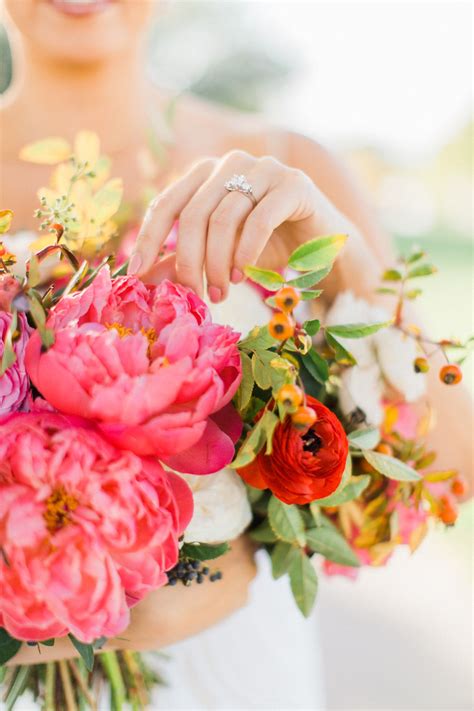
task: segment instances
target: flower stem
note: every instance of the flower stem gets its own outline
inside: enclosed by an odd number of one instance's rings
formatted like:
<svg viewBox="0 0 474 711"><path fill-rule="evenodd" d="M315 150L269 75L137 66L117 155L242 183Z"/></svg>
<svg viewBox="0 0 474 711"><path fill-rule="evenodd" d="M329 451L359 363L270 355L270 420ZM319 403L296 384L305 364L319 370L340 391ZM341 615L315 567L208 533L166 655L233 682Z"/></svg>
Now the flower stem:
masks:
<svg viewBox="0 0 474 711"><path fill-rule="evenodd" d="M71 680L69 669L66 660L63 659L58 661L59 669L65 698L66 706L67 711L78 711L77 706L74 695L74 691Z"/></svg>
<svg viewBox="0 0 474 711"><path fill-rule="evenodd" d="M17 699L20 696L24 689L31 670L31 666L20 666L17 670L14 680L9 690L6 700L6 711L10 711L12 710Z"/></svg>
<svg viewBox="0 0 474 711"><path fill-rule="evenodd" d="M90 692L80 668L74 660L69 660L69 665L76 681L85 699L89 705L92 711L97 711L97 706L95 701Z"/></svg>
<svg viewBox="0 0 474 711"><path fill-rule="evenodd" d="M54 711L55 680L56 672L56 666L54 662L48 662L46 665L45 688L45 694L44 711Z"/></svg>
<svg viewBox="0 0 474 711"><path fill-rule="evenodd" d="M112 691L112 705L113 711L122 711L126 693L123 679L116 653L112 651L104 652L99 655L99 659L105 671L110 683Z"/></svg>

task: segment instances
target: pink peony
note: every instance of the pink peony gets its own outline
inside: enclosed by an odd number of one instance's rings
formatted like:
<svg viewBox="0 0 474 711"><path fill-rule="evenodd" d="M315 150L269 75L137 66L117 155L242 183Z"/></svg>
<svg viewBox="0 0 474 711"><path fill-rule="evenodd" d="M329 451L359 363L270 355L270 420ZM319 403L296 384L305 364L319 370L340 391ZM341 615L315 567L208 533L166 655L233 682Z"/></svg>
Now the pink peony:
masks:
<svg viewBox="0 0 474 711"><path fill-rule="evenodd" d="M50 313L47 325L55 330L55 344L43 354L38 334L34 334L27 351L27 368L32 380L44 398L61 411L95 420L109 439L118 447L131 450L140 455L155 455L175 469L196 474L210 473L222 469L230 462L234 454L235 412L229 404L238 387L241 377L241 363L237 346L238 334L230 328L212 323L206 304L189 289L165 281L157 286L147 286L133 276L111 279L108 269L103 269L88 288L62 299ZM219 426L212 417L219 413ZM234 436L227 434L230 426Z"/></svg>
<svg viewBox="0 0 474 711"><path fill-rule="evenodd" d="M165 472L158 462L116 449L88 422L53 413L12 414L0 424L0 545L3 555L0 559L0 622L12 636L24 640L39 641L71 633L84 642L90 642L99 637L119 635L129 624L129 608L149 591L167 583L166 571L175 565L178 557L178 539L191 519L193 507L191 490L180 476Z"/></svg>
<svg viewBox="0 0 474 711"><path fill-rule="evenodd" d="M16 357L15 361L0 378L0 415L4 415L19 410L22 406L27 396L29 389L29 382L25 366L25 350L32 329L28 325L25 315L21 313L18 314L17 330L20 336L14 340L13 346ZM0 362L3 355L5 339L12 320L12 314L5 311L0 311Z"/></svg>

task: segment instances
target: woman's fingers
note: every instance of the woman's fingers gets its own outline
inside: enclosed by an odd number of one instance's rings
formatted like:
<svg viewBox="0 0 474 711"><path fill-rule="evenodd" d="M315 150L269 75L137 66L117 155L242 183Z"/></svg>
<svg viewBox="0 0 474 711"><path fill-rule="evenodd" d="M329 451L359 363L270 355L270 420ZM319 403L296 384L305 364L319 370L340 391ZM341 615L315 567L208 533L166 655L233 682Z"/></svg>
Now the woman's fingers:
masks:
<svg viewBox="0 0 474 711"><path fill-rule="evenodd" d="M235 251L232 267L242 273L246 266L255 265L275 230L287 220L295 219L301 204L301 195L295 180L291 177L282 181L261 200L250 214L244 224L239 242Z"/></svg>
<svg viewBox="0 0 474 711"><path fill-rule="evenodd" d="M162 246L170 232L174 222L199 188L215 167L216 160L210 158L199 162L182 178L173 183L155 198L150 205L144 219L132 254L129 262L128 273L142 276L149 272L157 259Z"/></svg>
<svg viewBox="0 0 474 711"><path fill-rule="evenodd" d="M207 251L206 247L210 228L214 214L228 194L225 187L225 183L234 173L246 171L255 163L255 159L241 151L232 151L222 159L211 174L195 193L180 215L178 237L176 266L178 278L181 283L194 289L197 293L202 294L203 269ZM226 236L233 244L235 240L235 233ZM216 296L210 283L210 297ZM215 301L221 300L215 297Z"/></svg>

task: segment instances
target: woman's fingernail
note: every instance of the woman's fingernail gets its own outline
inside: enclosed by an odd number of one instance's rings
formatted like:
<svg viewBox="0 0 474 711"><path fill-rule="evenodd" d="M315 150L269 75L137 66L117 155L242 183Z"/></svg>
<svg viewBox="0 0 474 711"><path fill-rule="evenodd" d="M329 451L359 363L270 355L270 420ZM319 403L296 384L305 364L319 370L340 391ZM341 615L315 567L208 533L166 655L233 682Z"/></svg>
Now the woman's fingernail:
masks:
<svg viewBox="0 0 474 711"><path fill-rule="evenodd" d="M237 284L241 282L244 278L244 274L238 269L234 267L232 270L231 275L231 281L233 284Z"/></svg>
<svg viewBox="0 0 474 711"><path fill-rule="evenodd" d="M131 255L128 266L127 273L130 274L136 274L140 268L142 263L142 259L139 253L136 252Z"/></svg>
<svg viewBox="0 0 474 711"><path fill-rule="evenodd" d="M218 303L221 301L222 295L221 289L217 287L213 286L209 286L208 291L209 297L212 303Z"/></svg>

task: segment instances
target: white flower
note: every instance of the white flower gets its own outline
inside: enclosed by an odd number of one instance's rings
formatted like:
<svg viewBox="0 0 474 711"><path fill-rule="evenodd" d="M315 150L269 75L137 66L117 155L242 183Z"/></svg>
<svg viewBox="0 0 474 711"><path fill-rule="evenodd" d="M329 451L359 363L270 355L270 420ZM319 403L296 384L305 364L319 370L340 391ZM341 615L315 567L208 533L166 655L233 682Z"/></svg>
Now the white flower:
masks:
<svg viewBox="0 0 474 711"><path fill-rule="evenodd" d="M415 401L426 391L426 377L414 371L413 363L418 354L415 341L393 328L385 328L369 337L358 339L349 339L337 338L341 343L357 360L357 365L346 370L342 376L342 388L339 396L341 408L346 415L358 407L363 410L369 423L375 425L381 424L383 418L382 399L388 385L398 391L408 403ZM362 299L356 299L351 291L339 295L327 315L326 324L330 325L354 323L371 323L389 320L389 316L384 309L370 304Z"/></svg>
<svg viewBox="0 0 474 711"><path fill-rule="evenodd" d="M185 474L181 475L192 489L194 503L194 513L192 519L185 532L184 537L185 542L197 542L213 544L234 540L244 531L251 522L252 514L248 500L245 486L239 476L232 469L225 469L212 475L198 476Z"/></svg>
<svg viewBox="0 0 474 711"><path fill-rule="evenodd" d="M236 285L231 285L228 296L224 301L218 304L208 303L214 322L225 325L229 325L245 337L256 325L260 326L268 323L271 317L271 311L264 301L264 296L260 293L256 287L246 282Z"/></svg>

